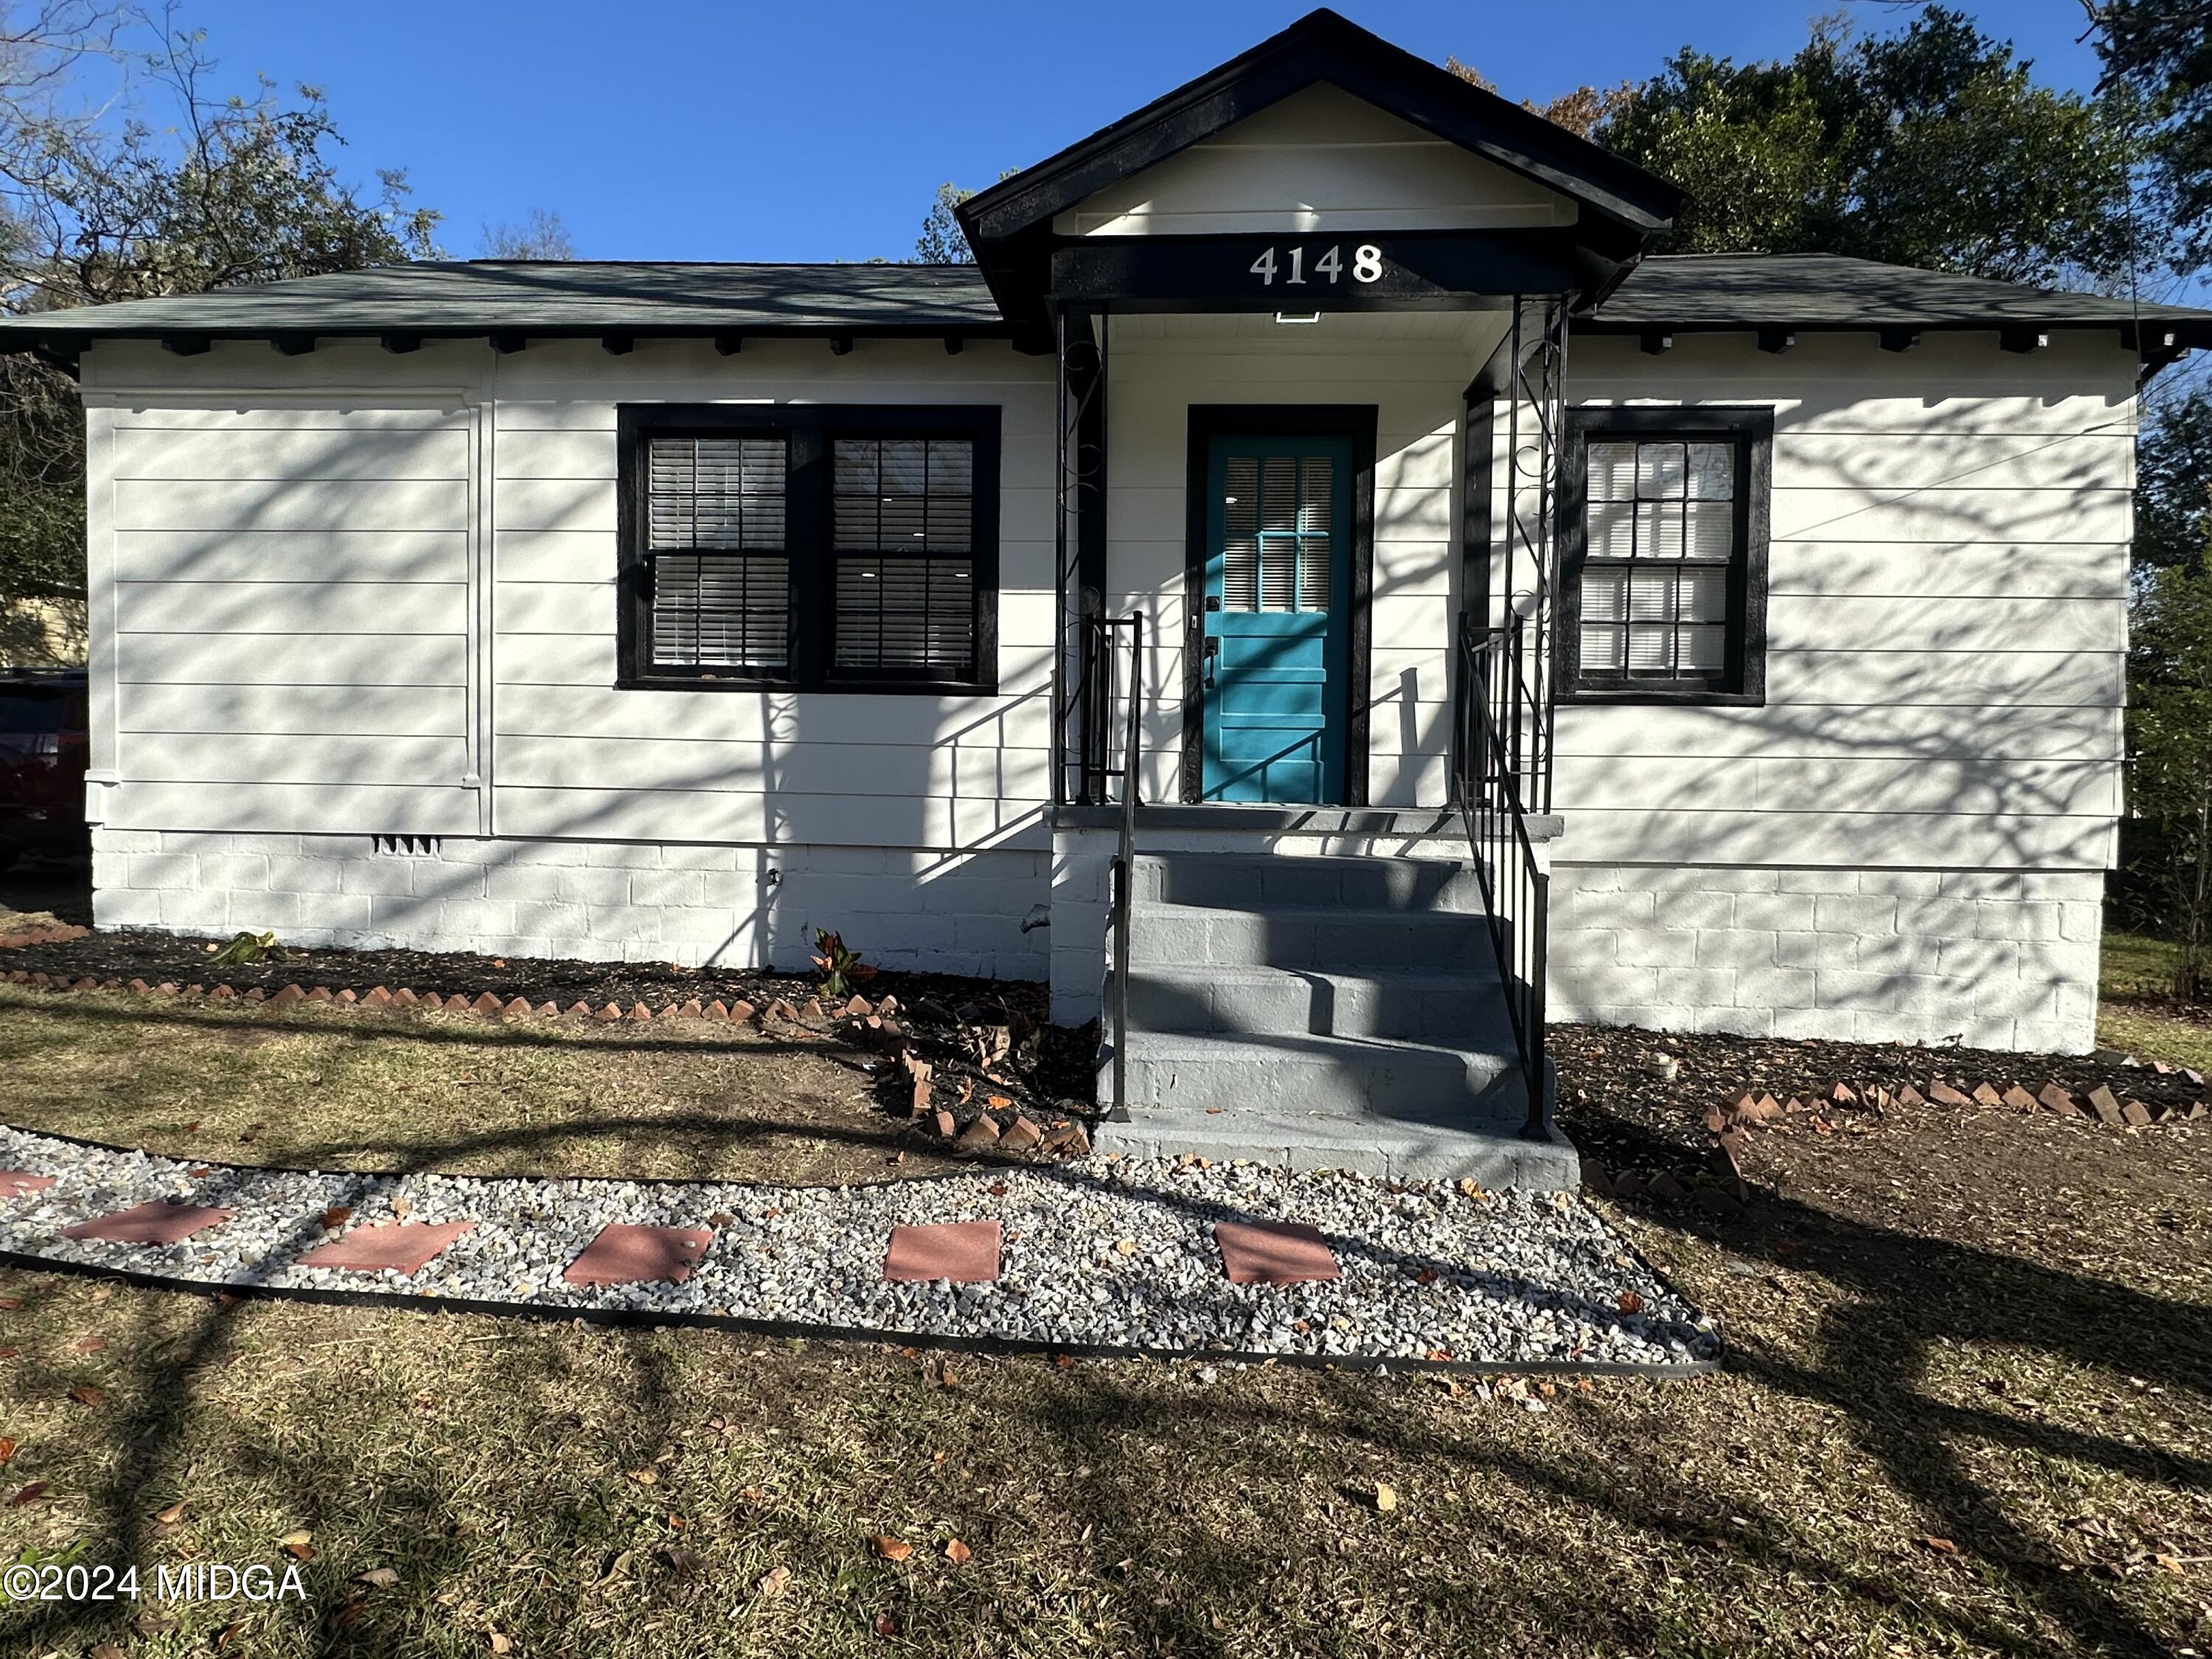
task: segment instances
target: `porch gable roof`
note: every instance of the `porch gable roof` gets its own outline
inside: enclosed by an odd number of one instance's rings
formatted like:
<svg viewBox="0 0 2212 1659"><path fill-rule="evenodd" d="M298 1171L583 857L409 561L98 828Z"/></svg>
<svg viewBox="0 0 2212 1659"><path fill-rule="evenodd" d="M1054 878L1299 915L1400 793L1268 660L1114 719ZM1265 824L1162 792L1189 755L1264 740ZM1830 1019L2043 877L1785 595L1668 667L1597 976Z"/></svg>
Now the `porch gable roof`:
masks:
<svg viewBox="0 0 2212 1659"><path fill-rule="evenodd" d="M1656 235L1669 228L1686 198L1680 188L1436 64L1429 64L1324 7L1236 58L960 204L955 211L994 295L1009 319L1033 342L1046 334L1057 216L1316 84L1329 84L1417 129L1571 202L1579 211L1572 231L1550 240L1571 249L1575 285L1585 304L1607 292Z"/></svg>

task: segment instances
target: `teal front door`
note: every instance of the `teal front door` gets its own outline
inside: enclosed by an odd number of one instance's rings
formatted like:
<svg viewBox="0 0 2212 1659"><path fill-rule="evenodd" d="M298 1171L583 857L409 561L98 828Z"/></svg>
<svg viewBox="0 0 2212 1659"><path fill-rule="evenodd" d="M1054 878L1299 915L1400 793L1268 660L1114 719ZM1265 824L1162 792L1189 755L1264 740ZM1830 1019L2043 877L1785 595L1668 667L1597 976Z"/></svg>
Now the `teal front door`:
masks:
<svg viewBox="0 0 2212 1659"><path fill-rule="evenodd" d="M1202 629L1202 798L1206 800L1329 805L1344 802L1348 709L1352 455L1350 441L1339 438L1222 438L1209 440Z"/></svg>

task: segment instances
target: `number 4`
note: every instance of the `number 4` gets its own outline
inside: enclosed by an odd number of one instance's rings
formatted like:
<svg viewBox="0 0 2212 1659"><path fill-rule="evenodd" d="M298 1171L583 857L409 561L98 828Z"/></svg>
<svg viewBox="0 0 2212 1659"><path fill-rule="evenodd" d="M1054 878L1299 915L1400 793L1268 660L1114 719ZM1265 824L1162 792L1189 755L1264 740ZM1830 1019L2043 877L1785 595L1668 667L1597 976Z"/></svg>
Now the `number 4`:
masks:
<svg viewBox="0 0 2212 1659"><path fill-rule="evenodd" d="M1314 268L1316 275L1325 276L1332 284L1339 281L1342 268L1340 249L1333 244L1316 264Z"/></svg>
<svg viewBox="0 0 2212 1659"><path fill-rule="evenodd" d="M1272 285L1277 269L1275 249L1270 246L1249 268L1251 274L1260 275L1263 280L1263 285Z"/></svg>

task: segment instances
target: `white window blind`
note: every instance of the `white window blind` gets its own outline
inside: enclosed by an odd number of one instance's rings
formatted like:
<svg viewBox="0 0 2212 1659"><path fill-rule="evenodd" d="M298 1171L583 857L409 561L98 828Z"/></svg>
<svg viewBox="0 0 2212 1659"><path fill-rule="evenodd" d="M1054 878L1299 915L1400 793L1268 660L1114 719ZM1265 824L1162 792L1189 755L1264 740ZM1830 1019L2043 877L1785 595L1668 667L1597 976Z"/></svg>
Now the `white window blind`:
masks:
<svg viewBox="0 0 2212 1659"><path fill-rule="evenodd" d="M968 438L839 437L832 441L832 550L835 564L834 662L841 669L972 678L975 665L974 447Z"/></svg>
<svg viewBox="0 0 2212 1659"><path fill-rule="evenodd" d="M1231 612L1320 612L1329 609L1334 487L1333 460L1328 456L1258 456L1233 453L1223 458L1222 607Z"/></svg>
<svg viewBox="0 0 2212 1659"><path fill-rule="evenodd" d="M781 434L737 436L655 436L647 445L647 551L651 570L652 658L655 665L771 673L787 670L790 659L790 571L787 544L788 444Z"/></svg>

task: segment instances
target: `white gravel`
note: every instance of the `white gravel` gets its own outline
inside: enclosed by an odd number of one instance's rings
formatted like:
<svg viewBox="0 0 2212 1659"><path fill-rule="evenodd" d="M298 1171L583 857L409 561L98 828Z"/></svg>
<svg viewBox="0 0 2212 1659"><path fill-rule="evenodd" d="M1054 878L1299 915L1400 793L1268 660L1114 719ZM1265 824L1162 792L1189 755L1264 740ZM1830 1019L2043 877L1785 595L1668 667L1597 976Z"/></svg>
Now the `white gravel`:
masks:
<svg viewBox="0 0 2212 1659"><path fill-rule="evenodd" d="M1714 1329L1576 1197L1513 1192L1468 1194L1445 1182L1394 1186L1377 1178L1235 1164L1092 1158L1069 1164L842 1188L278 1172L88 1147L0 1125L0 1167L57 1176L48 1190L0 1202L0 1249L50 1260L122 1267L199 1284L374 1291L540 1306L714 1315L848 1330L1007 1340L1019 1344L1393 1358L1445 1355L1460 1363L1680 1365L1717 1357ZM474 1221L476 1227L412 1277L299 1267L296 1256L333 1237L320 1223L328 1206L351 1208L354 1225L389 1219L402 1196L415 1222ZM585 1289L563 1283L561 1273L601 1227L613 1222L713 1228L715 1242L687 1282ZM893 1224L997 1218L1006 1230L1001 1279L994 1285L886 1284L880 1268ZM1306 1222L1322 1231L1343 1270L1339 1280L1278 1287L1231 1285L1212 1234L1216 1218ZM155 1198L234 1209L236 1218L168 1247L63 1239L62 1229Z"/></svg>

